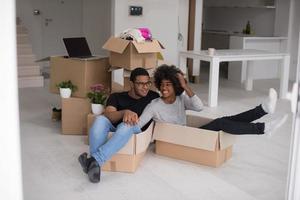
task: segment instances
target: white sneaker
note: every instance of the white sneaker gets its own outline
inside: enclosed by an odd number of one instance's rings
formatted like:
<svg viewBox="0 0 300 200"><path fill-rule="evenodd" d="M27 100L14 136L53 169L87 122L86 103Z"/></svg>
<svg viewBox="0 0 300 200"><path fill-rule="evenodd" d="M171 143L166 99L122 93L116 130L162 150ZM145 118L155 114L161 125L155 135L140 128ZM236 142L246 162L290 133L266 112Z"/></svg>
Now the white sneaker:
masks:
<svg viewBox="0 0 300 200"><path fill-rule="evenodd" d="M262 103L262 107L265 112L271 114L273 114L275 112L277 100L278 96L276 90L274 88L270 88L269 91L269 95L268 99L267 99Z"/></svg>
<svg viewBox="0 0 300 200"><path fill-rule="evenodd" d="M277 129L285 123L288 118L288 114L284 114L286 115L277 118L271 121L265 123L265 125L264 134L270 137L272 136Z"/></svg>

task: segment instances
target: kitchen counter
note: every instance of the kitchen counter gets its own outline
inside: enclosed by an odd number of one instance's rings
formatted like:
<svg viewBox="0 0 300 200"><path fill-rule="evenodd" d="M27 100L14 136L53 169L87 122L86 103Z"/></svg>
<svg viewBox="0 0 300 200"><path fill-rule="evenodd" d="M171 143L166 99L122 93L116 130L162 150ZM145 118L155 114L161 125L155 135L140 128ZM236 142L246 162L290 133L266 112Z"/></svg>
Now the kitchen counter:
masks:
<svg viewBox="0 0 300 200"><path fill-rule="evenodd" d="M287 53L287 37L266 37L248 36L230 35L229 49L253 49L270 51L276 53ZM278 78L280 62L276 61L255 61L255 66L253 69L253 75L255 79L271 79ZM246 75L246 62L233 62L229 64L228 71L228 79L233 81L244 82Z"/></svg>
<svg viewBox="0 0 300 200"><path fill-rule="evenodd" d="M226 35L230 36L243 37L246 39L278 39L287 40L287 37L275 36L263 36L251 34L244 34L239 32L225 31L219 30L221 31L215 30L216 31L212 30L207 31L209 30L203 30L203 33L212 34Z"/></svg>

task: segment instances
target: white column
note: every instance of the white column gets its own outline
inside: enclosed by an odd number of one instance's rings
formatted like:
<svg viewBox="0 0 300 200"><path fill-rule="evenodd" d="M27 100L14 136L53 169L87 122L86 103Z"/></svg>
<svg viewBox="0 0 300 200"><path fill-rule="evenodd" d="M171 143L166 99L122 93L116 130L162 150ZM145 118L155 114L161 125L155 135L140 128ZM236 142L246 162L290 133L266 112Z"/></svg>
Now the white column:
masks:
<svg viewBox="0 0 300 200"><path fill-rule="evenodd" d="M117 0L112 0L111 5L111 35L117 36L118 35L116 26L117 24L115 15L117 14L116 11L117 8L116 7L118 2L115 1ZM113 70L111 74L112 77L111 78L112 81L118 83L122 85L124 84L124 76L123 78L124 70L122 69L118 70Z"/></svg>
<svg viewBox="0 0 300 200"><path fill-rule="evenodd" d="M10 1L2 1L0 9L0 20L1 34L0 41L2 48L0 48L0 91L1 112L0 119L1 124L0 145L0 156L1 160L0 165L0 199L11 200L23 200L22 186L21 169L20 144L19 117L18 98L17 72L16 53L16 16L15 11L16 9L15 0Z"/></svg>
<svg viewBox="0 0 300 200"><path fill-rule="evenodd" d="M195 17L195 21L194 40L194 51L200 51L201 49L202 30L202 24L203 6L203 0L196 0ZM200 61L196 59L193 59L193 71L192 75L198 77L200 74Z"/></svg>
<svg viewBox="0 0 300 200"><path fill-rule="evenodd" d="M247 91L251 91L253 88L253 75L254 65L254 61L247 61L245 62L246 72L245 88Z"/></svg>

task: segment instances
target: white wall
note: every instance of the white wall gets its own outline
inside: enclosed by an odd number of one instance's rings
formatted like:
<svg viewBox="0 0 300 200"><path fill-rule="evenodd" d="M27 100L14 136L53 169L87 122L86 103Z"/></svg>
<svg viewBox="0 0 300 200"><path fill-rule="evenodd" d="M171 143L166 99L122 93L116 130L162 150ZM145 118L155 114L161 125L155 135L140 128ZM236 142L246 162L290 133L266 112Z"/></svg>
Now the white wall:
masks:
<svg viewBox="0 0 300 200"><path fill-rule="evenodd" d="M256 35L261 36L273 36L274 28L275 9L255 8L234 8L212 7L205 7L203 13L204 11L204 16L203 23L204 29L215 30L219 30L236 31L241 32L245 27L248 20L249 20L252 27Z"/></svg>
<svg viewBox="0 0 300 200"><path fill-rule="evenodd" d="M83 0L82 7L82 31L87 38L89 45L93 54L105 54L106 52L102 50L102 46L107 39L111 33L111 1L109 0ZM43 56L42 53L43 28L42 23L44 23L43 16L43 0L16 0L17 6L17 15L21 18L22 22L28 30L31 42L33 47L33 51L37 58L41 58ZM41 15L36 16L32 14L34 9L41 9ZM66 50L62 49L57 54ZM62 44L60 48L65 48Z"/></svg>
<svg viewBox="0 0 300 200"><path fill-rule="evenodd" d="M147 27L151 30L153 37L157 39L164 45L165 49L163 53L166 62L178 65L177 64L178 60L178 50L182 47L186 48L187 32L188 0L121 0L115 0L114 6L114 11L115 15L114 24L113 30L115 35L117 35L124 30L128 28L143 27ZM143 6L143 16L129 16L129 6L131 5ZM177 36L179 29L182 31L184 38L184 43L177 41ZM178 21L179 15L181 15L180 20L181 26L185 26L179 28Z"/></svg>
<svg viewBox="0 0 300 200"><path fill-rule="evenodd" d="M109 37L111 34L111 0L84 0L83 3L83 32L87 39L91 50L94 54L99 55L106 55L107 51L103 50L102 47L105 42Z"/></svg>

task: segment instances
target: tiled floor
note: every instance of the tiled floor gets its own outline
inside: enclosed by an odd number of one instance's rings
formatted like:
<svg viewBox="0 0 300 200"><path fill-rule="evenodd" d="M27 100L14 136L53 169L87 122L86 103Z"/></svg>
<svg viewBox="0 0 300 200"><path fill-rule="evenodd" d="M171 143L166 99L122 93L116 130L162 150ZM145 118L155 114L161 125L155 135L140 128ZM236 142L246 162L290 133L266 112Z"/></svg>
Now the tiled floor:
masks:
<svg viewBox="0 0 300 200"><path fill-rule="evenodd" d="M60 134L60 124L51 120L51 106L59 105L59 95L50 94L46 88L20 89L21 138L24 192L25 200L53 200L70 199L74 200L125 199L131 200L140 199L174 199L233 200L284 200L285 193L292 119L288 100L280 100L275 115L280 115L284 113L289 113L289 119L276 133L271 139L264 136L239 136L234 146L232 159L217 169L155 155L151 145L136 174L103 172L101 183L97 184L90 183L77 162L77 158L80 153L87 150L88 146L84 144L85 136L68 136ZM279 80L254 81L254 91L244 91L239 84L224 81L220 81L219 104L217 108L205 108L203 112L193 114L211 117L216 117L234 114L256 106L267 96L268 88L273 87L278 90ZM207 83L203 82L198 85L192 85L196 92L205 103L207 102ZM274 116L268 116L261 119L267 120Z"/></svg>

